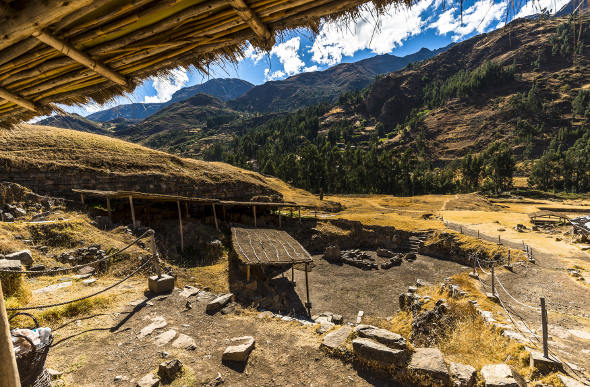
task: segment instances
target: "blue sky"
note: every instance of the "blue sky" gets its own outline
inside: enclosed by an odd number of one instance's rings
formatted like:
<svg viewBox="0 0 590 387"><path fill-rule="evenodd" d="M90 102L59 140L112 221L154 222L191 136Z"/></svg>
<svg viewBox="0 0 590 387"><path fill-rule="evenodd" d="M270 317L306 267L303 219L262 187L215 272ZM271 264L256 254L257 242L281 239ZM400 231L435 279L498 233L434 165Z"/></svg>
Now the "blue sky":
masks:
<svg viewBox="0 0 590 387"><path fill-rule="evenodd" d="M316 36L306 30L296 30L284 35L268 53L258 52L249 46L244 58L237 64L227 64L213 65L209 75L203 74L192 68L175 70L167 77L149 78L132 93L101 106L95 104L76 108L66 107L65 110L84 115L119 104L134 102L166 102L177 89L205 82L212 78L240 78L255 84L261 84L267 81L281 79L306 71L322 70L342 62L353 62L380 54L403 56L413 53L424 47L431 49L439 48L503 26L506 15L507 0L500 1L488 0L468 0L464 2L462 21L458 1L440 0L417 0L410 9L390 7L384 14L378 15L371 6L367 6L356 21L345 23L325 23ZM562 7L568 0L522 0L515 16L512 10L508 20L537 13L543 8L555 11Z"/></svg>

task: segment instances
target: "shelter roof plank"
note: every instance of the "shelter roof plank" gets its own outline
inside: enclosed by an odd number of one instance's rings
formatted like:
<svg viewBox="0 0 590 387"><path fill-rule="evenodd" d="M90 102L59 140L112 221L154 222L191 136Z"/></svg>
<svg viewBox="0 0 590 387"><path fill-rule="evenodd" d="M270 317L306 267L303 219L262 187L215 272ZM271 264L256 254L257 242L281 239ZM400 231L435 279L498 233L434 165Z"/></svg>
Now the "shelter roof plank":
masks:
<svg viewBox="0 0 590 387"><path fill-rule="evenodd" d="M281 230L271 229L252 228L232 227L232 245L239 259L246 265L280 265L291 264L312 263L313 259L303 246L293 238L286 232Z"/></svg>

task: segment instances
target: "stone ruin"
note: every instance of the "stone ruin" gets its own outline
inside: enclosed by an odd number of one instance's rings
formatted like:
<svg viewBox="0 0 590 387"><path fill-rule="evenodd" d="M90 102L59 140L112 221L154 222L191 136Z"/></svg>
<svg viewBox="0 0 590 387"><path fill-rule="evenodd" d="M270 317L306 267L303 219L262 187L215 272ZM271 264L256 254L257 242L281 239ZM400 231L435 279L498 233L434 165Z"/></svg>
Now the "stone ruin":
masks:
<svg viewBox="0 0 590 387"><path fill-rule="evenodd" d="M382 248L376 249L376 255L387 260L379 265L374 258L365 252L359 249L354 249L341 251L339 247L333 245L326 248L323 257L328 262L341 265L346 264L366 270L378 270L380 266L383 269L389 269L395 266L400 266L403 260L414 261L417 256L413 253L395 253L389 250Z"/></svg>

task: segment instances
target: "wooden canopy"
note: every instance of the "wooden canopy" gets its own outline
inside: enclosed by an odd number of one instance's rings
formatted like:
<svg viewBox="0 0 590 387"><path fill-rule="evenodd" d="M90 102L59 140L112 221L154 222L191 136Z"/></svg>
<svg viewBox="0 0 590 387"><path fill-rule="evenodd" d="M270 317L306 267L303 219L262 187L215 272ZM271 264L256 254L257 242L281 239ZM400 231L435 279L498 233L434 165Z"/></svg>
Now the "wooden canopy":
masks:
<svg viewBox="0 0 590 387"><path fill-rule="evenodd" d="M309 27L316 31L323 20L356 15L358 7L369 0L65 0L4 0L0 9L0 125L4 126L57 110L55 103L69 104L104 103L114 96L131 91L146 77L165 74L176 67L193 65L204 72L212 62L227 60L236 61L242 54L247 40L260 49L269 49L274 43L274 36L285 30L300 27ZM379 10L389 3L410 4L411 0L372 0Z"/></svg>
<svg viewBox="0 0 590 387"><path fill-rule="evenodd" d="M552 211L543 210L528 214L532 223L545 222L561 222L566 223L569 219L567 216L561 213Z"/></svg>
<svg viewBox="0 0 590 387"><path fill-rule="evenodd" d="M241 261L247 265L279 265L309 263L313 262L311 255L293 238L289 234L284 231L272 229L268 229L232 227L232 242L234 250Z"/></svg>

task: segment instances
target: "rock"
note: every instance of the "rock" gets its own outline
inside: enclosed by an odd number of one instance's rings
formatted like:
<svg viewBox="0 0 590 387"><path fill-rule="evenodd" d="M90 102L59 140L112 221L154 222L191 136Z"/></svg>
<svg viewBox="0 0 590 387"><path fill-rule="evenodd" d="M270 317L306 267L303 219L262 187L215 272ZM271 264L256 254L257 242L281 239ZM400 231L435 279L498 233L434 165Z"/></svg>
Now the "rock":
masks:
<svg viewBox="0 0 590 387"><path fill-rule="evenodd" d="M158 335L155 339L155 344L158 346L162 346L168 344L171 340L175 338L177 333L175 330L171 329L169 330L164 332Z"/></svg>
<svg viewBox="0 0 590 387"><path fill-rule="evenodd" d="M415 381L422 385L448 385L450 380L450 374L441 351L437 348L416 348L408 367L408 371Z"/></svg>
<svg viewBox="0 0 590 387"><path fill-rule="evenodd" d="M187 285L185 285L184 289L180 292L180 296L185 297L187 298L198 294L200 290L198 288Z"/></svg>
<svg viewBox="0 0 590 387"><path fill-rule="evenodd" d="M446 313L448 309L446 302L440 303L438 302L432 310L427 310L417 315L412 322L412 332L409 340L415 345L426 346L436 343L436 340L441 329L447 325L445 321L447 317Z"/></svg>
<svg viewBox="0 0 590 387"><path fill-rule="evenodd" d="M35 294L53 292L61 288L63 288L68 287L72 285L72 281L68 281L66 282L62 282L38 289L33 290L32 293Z"/></svg>
<svg viewBox="0 0 590 387"><path fill-rule="evenodd" d="M194 340L194 339L189 336L184 334L180 334L176 340L171 345L175 348L182 348L188 350L192 350L196 349L196 344Z"/></svg>
<svg viewBox="0 0 590 387"><path fill-rule="evenodd" d="M329 351L336 351L341 349L349 336L351 335L352 329L350 326L344 326L335 331L331 332L325 336L319 348L325 349Z"/></svg>
<svg viewBox="0 0 590 387"><path fill-rule="evenodd" d="M33 259L30 250L26 249L28 250L24 250L5 255L5 259L10 260L16 260L20 261L23 265L28 266L32 264L33 264Z"/></svg>
<svg viewBox="0 0 590 387"><path fill-rule="evenodd" d="M414 253L408 253L404 255L404 259L407 261L415 261L417 259L417 255Z"/></svg>
<svg viewBox="0 0 590 387"><path fill-rule="evenodd" d="M270 311L262 311L264 312L260 312L257 316L258 319L270 318L274 317L274 313Z"/></svg>
<svg viewBox="0 0 590 387"><path fill-rule="evenodd" d="M41 264L34 264L28 269L31 271L44 271L46 268L46 266Z"/></svg>
<svg viewBox="0 0 590 387"><path fill-rule="evenodd" d="M161 316L157 316L153 318L152 317L152 321L153 322L141 329L140 333L138 334L138 338L140 339L146 336L151 334L154 330L163 328L168 325L167 324L166 320Z"/></svg>
<svg viewBox="0 0 590 387"><path fill-rule="evenodd" d="M160 363L158 369L158 375L164 383L169 383L173 381L182 370L182 363L177 359L173 359L166 362Z"/></svg>
<svg viewBox="0 0 590 387"><path fill-rule="evenodd" d="M90 279L86 279L82 281L82 283L88 286L93 284L93 283L97 281L97 279L95 278L88 278Z"/></svg>
<svg viewBox="0 0 590 387"><path fill-rule="evenodd" d="M11 213L7 212L4 212L2 216L4 222L12 222L14 221L14 217Z"/></svg>
<svg viewBox="0 0 590 387"><path fill-rule="evenodd" d="M364 315L364 311L360 310L357 315L356 324L360 324L362 320L362 318Z"/></svg>
<svg viewBox="0 0 590 387"><path fill-rule="evenodd" d="M430 286L431 284L421 279L417 279L416 281L416 285L414 285L418 288L426 286Z"/></svg>
<svg viewBox="0 0 590 387"><path fill-rule="evenodd" d="M233 297L233 293L229 293L222 295L209 302L206 307L206 312L209 314L214 314L216 313L224 307L231 301Z"/></svg>
<svg viewBox="0 0 590 387"><path fill-rule="evenodd" d="M113 378L113 382L117 383L130 380L128 378L128 377L122 375L118 375Z"/></svg>
<svg viewBox="0 0 590 387"><path fill-rule="evenodd" d="M543 353L538 351L532 350L530 352L530 367L536 368L541 374L547 374L553 372L558 372L563 370L563 366L562 362L552 355L549 355L549 358L545 358Z"/></svg>
<svg viewBox="0 0 590 387"><path fill-rule="evenodd" d="M21 264L21 262L17 260L14 260L0 259L0 270L12 270L19 271L22 269Z"/></svg>
<svg viewBox="0 0 590 387"><path fill-rule="evenodd" d="M400 335L391 331L371 326L367 326L357 331L360 338L361 337L372 339L391 348L403 350L407 350L407 343L405 339Z"/></svg>
<svg viewBox="0 0 590 387"><path fill-rule="evenodd" d="M91 275L95 273L96 269L93 267L89 266L85 266L78 270L78 274L83 275L91 274L89 275Z"/></svg>
<svg viewBox="0 0 590 387"><path fill-rule="evenodd" d="M377 256L385 258L390 258L394 257L394 253L389 250L382 248L380 248L376 250L376 252Z"/></svg>
<svg viewBox="0 0 590 387"><path fill-rule="evenodd" d="M240 337L231 339L231 341L238 344L227 347L223 353L222 357L222 361L237 362L246 362L248 358L250 353L254 349L255 343L255 339L251 336Z"/></svg>
<svg viewBox="0 0 590 387"><path fill-rule="evenodd" d="M136 385L138 387L156 387L160 385L160 379L151 373L150 373L148 374L147 374L138 381Z"/></svg>
<svg viewBox="0 0 590 387"><path fill-rule="evenodd" d="M460 363L450 362L449 368L452 380L453 385L456 387L470 387L475 386L477 372L475 368L471 366L462 364Z"/></svg>
<svg viewBox="0 0 590 387"><path fill-rule="evenodd" d="M409 286L408 288L408 292L411 293L416 293L418 289L416 288L418 287L413 286Z"/></svg>
<svg viewBox="0 0 590 387"><path fill-rule="evenodd" d="M323 258L330 262L337 261L341 260L341 251L339 247L337 246L329 246L325 249L324 253Z"/></svg>
<svg viewBox="0 0 590 387"><path fill-rule="evenodd" d="M401 310L408 310L412 309L412 308L415 303L415 302L419 300L419 296L417 294L413 293L401 293L399 297L399 305Z"/></svg>
<svg viewBox="0 0 590 387"><path fill-rule="evenodd" d="M354 354L360 359L369 362L376 362L388 366L392 364L398 365L404 363L407 357L407 353L402 350L390 348L385 345L367 338L357 338L352 341Z"/></svg>
<svg viewBox="0 0 590 387"><path fill-rule="evenodd" d="M581 383L574 379L564 375L558 374L558 377L561 382L564 386L565 387L582 387L585 385Z"/></svg>
<svg viewBox="0 0 590 387"><path fill-rule="evenodd" d="M46 368L47 371L51 379L53 380L61 377L63 373L59 371L50 368Z"/></svg>
<svg viewBox="0 0 590 387"><path fill-rule="evenodd" d="M516 374L508 365L504 364L485 365L480 371L484 382L485 387L521 387L522 385L517 382Z"/></svg>
<svg viewBox="0 0 590 387"><path fill-rule="evenodd" d="M334 324L341 325L343 322L343 316L338 314L334 314L333 316L332 314L332 321Z"/></svg>
<svg viewBox="0 0 590 387"><path fill-rule="evenodd" d="M329 331L336 326L335 325L335 324L331 322L323 321L319 324L321 325L316 329L316 333L321 334L323 334Z"/></svg>

